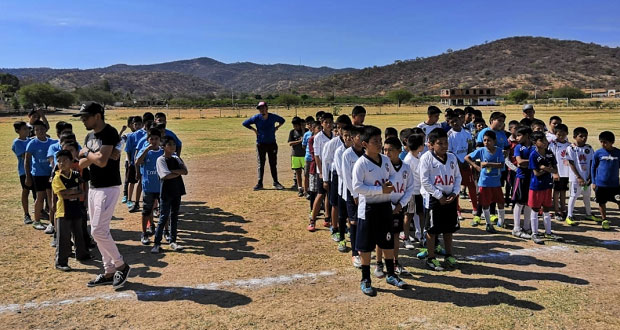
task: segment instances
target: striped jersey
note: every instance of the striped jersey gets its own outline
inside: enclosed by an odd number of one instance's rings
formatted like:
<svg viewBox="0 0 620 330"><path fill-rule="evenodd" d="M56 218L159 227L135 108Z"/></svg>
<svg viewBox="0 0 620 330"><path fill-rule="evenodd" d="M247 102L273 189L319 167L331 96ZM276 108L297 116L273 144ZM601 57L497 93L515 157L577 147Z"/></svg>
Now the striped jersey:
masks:
<svg viewBox="0 0 620 330"><path fill-rule="evenodd" d="M352 181L353 191L359 195L358 206L358 218L365 219L365 210L367 204L376 204L390 201L390 194L383 194L382 185L396 172L388 157L379 153L379 162L375 162L365 154L358 159L353 168Z"/></svg>
<svg viewBox="0 0 620 330"><path fill-rule="evenodd" d="M430 196L440 200L445 195L454 194L458 195L460 191L461 177L457 159L455 155L451 153L447 153L445 162L440 160L433 151L424 154L420 159L419 169L424 199L425 207L429 208Z"/></svg>

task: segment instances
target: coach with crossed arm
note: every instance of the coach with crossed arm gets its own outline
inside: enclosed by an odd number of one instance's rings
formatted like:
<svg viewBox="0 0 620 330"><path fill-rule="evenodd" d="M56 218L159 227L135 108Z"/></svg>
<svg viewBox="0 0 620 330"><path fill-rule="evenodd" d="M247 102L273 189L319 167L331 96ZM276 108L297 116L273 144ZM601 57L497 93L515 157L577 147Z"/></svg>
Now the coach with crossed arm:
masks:
<svg viewBox="0 0 620 330"><path fill-rule="evenodd" d="M268 107L266 103L261 101L257 106L259 113L242 122L243 126L255 132L256 136L257 150L258 184L254 187L254 191L263 189L263 180L266 157L267 154L269 158L269 164L273 181L273 185L278 191L285 188L278 182L277 173L277 153L278 147L276 141L275 132L284 124L285 119L276 114L272 114L268 113ZM257 128L252 127L253 123Z"/></svg>

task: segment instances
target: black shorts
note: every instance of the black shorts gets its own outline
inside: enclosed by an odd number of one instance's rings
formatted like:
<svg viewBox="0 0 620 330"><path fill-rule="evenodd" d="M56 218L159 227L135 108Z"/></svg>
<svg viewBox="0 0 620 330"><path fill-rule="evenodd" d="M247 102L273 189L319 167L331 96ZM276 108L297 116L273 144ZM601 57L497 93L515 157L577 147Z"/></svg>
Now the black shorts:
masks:
<svg viewBox="0 0 620 330"><path fill-rule="evenodd" d="M136 169L135 165L129 164L128 164L127 168L126 177L126 181L133 184L138 183L138 181L136 175Z"/></svg>
<svg viewBox="0 0 620 330"><path fill-rule="evenodd" d="M615 196L620 194L620 187L604 187L596 186L595 193L596 198L596 202L599 204L604 204L608 202L611 202L615 203L619 202L617 201Z"/></svg>
<svg viewBox="0 0 620 330"><path fill-rule="evenodd" d="M326 195L327 191L328 190L324 189L323 184L324 183L323 179L319 177L318 180L318 194Z"/></svg>
<svg viewBox="0 0 620 330"><path fill-rule="evenodd" d="M339 219L343 219L345 222L348 216L347 207L347 203L343 198L339 197L338 200L338 215Z"/></svg>
<svg viewBox="0 0 620 330"><path fill-rule="evenodd" d="M427 233L435 235L445 233L453 233L460 229L457 213L457 198L450 204L441 205L438 199L430 196L429 204L429 208L426 213L426 226L425 226Z"/></svg>
<svg viewBox="0 0 620 330"><path fill-rule="evenodd" d="M26 175L20 175L20 182L22 189L27 190L34 190L34 187L32 186L27 186L25 182L26 180Z"/></svg>
<svg viewBox="0 0 620 330"><path fill-rule="evenodd" d="M413 195L411 200L410 201L407 206L406 212L409 214L415 214L415 213L419 214L423 214L424 210L424 207L423 196L420 194L416 195Z"/></svg>
<svg viewBox="0 0 620 330"><path fill-rule="evenodd" d="M365 219L358 219L356 242L356 250L362 252L370 252L374 250L376 245L377 246L382 249L394 249L394 238L392 233L393 227L391 202L384 202L386 203L370 204L366 204L365 215Z"/></svg>
<svg viewBox="0 0 620 330"><path fill-rule="evenodd" d="M556 191L568 191L569 189L568 185L569 181L569 178L567 177L560 177L558 181L553 181L553 190Z"/></svg>
<svg viewBox="0 0 620 330"><path fill-rule="evenodd" d="M50 177L48 176L34 176L32 177L33 183L33 185L35 192L43 192L49 189L51 189Z"/></svg>
<svg viewBox="0 0 620 330"><path fill-rule="evenodd" d="M339 179L337 173L334 171L331 176L330 186L328 196L329 194L329 201L331 206L333 207L337 207L338 205L338 199L339 201L340 197L338 194L338 181Z"/></svg>
<svg viewBox="0 0 620 330"><path fill-rule="evenodd" d="M159 199L159 193L145 193L147 192L143 193L143 203L142 214L143 216L147 216L152 215L152 214L154 207L154 202Z"/></svg>
<svg viewBox="0 0 620 330"><path fill-rule="evenodd" d="M398 234L403 231L404 225L404 217L405 213L406 212L402 211L397 214L393 214L393 229L392 233L395 235L399 235Z"/></svg>
<svg viewBox="0 0 620 330"><path fill-rule="evenodd" d="M522 205L528 205L530 177L526 175L526 178L515 178L515 181L513 185L512 195L511 198L513 202Z"/></svg>
<svg viewBox="0 0 620 330"><path fill-rule="evenodd" d="M353 221L357 221L357 218L358 206L355 202L354 199L347 189L347 199L346 203L347 213L348 218Z"/></svg>

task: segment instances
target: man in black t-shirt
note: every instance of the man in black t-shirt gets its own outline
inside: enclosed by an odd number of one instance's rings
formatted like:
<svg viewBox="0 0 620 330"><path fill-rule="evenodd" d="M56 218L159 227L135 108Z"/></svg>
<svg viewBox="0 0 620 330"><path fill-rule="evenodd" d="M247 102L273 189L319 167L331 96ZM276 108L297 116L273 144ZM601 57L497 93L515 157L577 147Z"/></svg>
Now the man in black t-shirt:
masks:
<svg viewBox="0 0 620 330"><path fill-rule="evenodd" d="M120 193L121 180L120 173L120 138L116 129L105 122L103 106L95 102L88 102L82 105L79 113L73 116L79 116L87 130L92 130L87 136L84 143L84 147L80 152L80 168L88 167L91 177L88 198L88 208L91 225L91 233L102 256L105 272L86 284L90 287L112 284L114 288L121 288L126 283L130 268L124 261L110 233L110 224Z"/></svg>

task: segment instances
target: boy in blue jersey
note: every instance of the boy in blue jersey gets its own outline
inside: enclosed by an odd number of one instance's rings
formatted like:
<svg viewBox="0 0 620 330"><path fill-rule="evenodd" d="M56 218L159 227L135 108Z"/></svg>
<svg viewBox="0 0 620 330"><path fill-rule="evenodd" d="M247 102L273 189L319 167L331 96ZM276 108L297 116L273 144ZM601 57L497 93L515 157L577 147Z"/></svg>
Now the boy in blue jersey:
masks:
<svg viewBox="0 0 620 330"><path fill-rule="evenodd" d="M28 196L33 187L29 185L26 185L26 174L24 164L24 157L27 145L30 141L29 135L30 131L25 121L18 121L13 124L15 131L19 136L13 141L12 150L17 158L17 169L22 190L21 197L21 202L24 214L24 224L31 224L33 222L29 213Z"/></svg>
<svg viewBox="0 0 620 330"><path fill-rule="evenodd" d="M315 120L312 116L305 117L306 130L302 138L302 147L305 152L304 158L305 162L304 171L304 178L303 187L304 195L307 199L309 196L309 176L310 164L312 160L312 156L310 155L310 151L308 146L308 142L310 138L313 134L312 124L313 124Z"/></svg>
<svg viewBox="0 0 620 330"><path fill-rule="evenodd" d="M35 134L35 138L30 140L26 148L24 167L25 167L26 177L25 184L28 186L33 185L37 195L35 206L35 220L32 226L38 230L44 230L46 227L41 224L41 215L43 208L45 198L51 203L52 199L52 195L50 179L52 168L47 157L47 153L50 146L57 141L46 136L47 128L43 122L39 120L33 123Z"/></svg>
<svg viewBox="0 0 620 330"><path fill-rule="evenodd" d="M616 203L620 209L620 202L618 196L620 193L620 181L619 177L620 161L620 150L614 147L615 139L615 135L609 131L604 131L599 134L599 138L602 148L596 151L594 155L591 170L591 176L597 202L599 205L599 210L601 214L602 223L602 227L605 231L610 229L610 223L607 219L606 206L606 202L611 202Z"/></svg>
<svg viewBox="0 0 620 330"><path fill-rule="evenodd" d="M532 238L529 233L531 221L530 218L531 214L531 210L528 205L529 187L531 179L531 171L529 168L529 157L532 151L530 137L532 133L530 126L519 126L516 132L516 140L517 144L514 149L514 156L517 168L513 185L512 196L513 206L514 226L512 232L513 236L526 239ZM524 222L522 227L520 221L521 213L523 213Z"/></svg>
<svg viewBox="0 0 620 330"><path fill-rule="evenodd" d="M125 177L123 189L123 196L121 202L123 203L127 203L129 199L129 196L133 195L134 186L136 182L135 159L132 152L135 151L135 144L132 136L136 131L141 130L142 126L142 118L139 116L130 116L131 121L128 120L128 126L131 132L121 137L122 140L124 140L125 146L124 150L127 155L125 162Z"/></svg>
<svg viewBox="0 0 620 330"><path fill-rule="evenodd" d="M63 135L67 135L72 134L72 124L64 121L58 121L55 126L58 139L56 143L52 144L48 150L48 157L52 162L52 167L56 166L56 153L62 149L62 144L64 139L62 139ZM75 140L75 136L73 134L73 140Z"/></svg>
<svg viewBox="0 0 620 330"><path fill-rule="evenodd" d="M141 243L145 245L150 244L147 232L147 224L151 222L151 233L153 233L153 211L155 201L159 199L160 191L160 181L157 172L156 163L159 156L163 155L163 150L160 146L161 136L160 130L152 128L148 134L148 145L137 153L135 165L139 168L142 174L143 205L142 212L142 230Z"/></svg>
<svg viewBox="0 0 620 330"><path fill-rule="evenodd" d="M182 146L182 142L177 136L174 132L166 128L167 122L166 114L162 112L159 112L155 114L155 123L160 125L163 124L164 126L165 133L162 137L166 136L170 137L174 139L176 145L176 149L175 153L180 157L181 156Z"/></svg>
<svg viewBox="0 0 620 330"><path fill-rule="evenodd" d="M152 126L154 122L154 114L147 112L142 115L142 129L138 129L131 134L127 142L125 150L127 153L127 159L135 161L135 155L137 151L142 149L142 143L146 143L146 136L148 131ZM136 195L132 201L133 190L128 189L128 198L126 203L129 210L134 212L139 209L139 202L142 191L141 183L135 186ZM139 171L135 171L134 167L134 177L130 182L136 183L141 182L141 175ZM129 173L130 177L133 173Z"/></svg>

